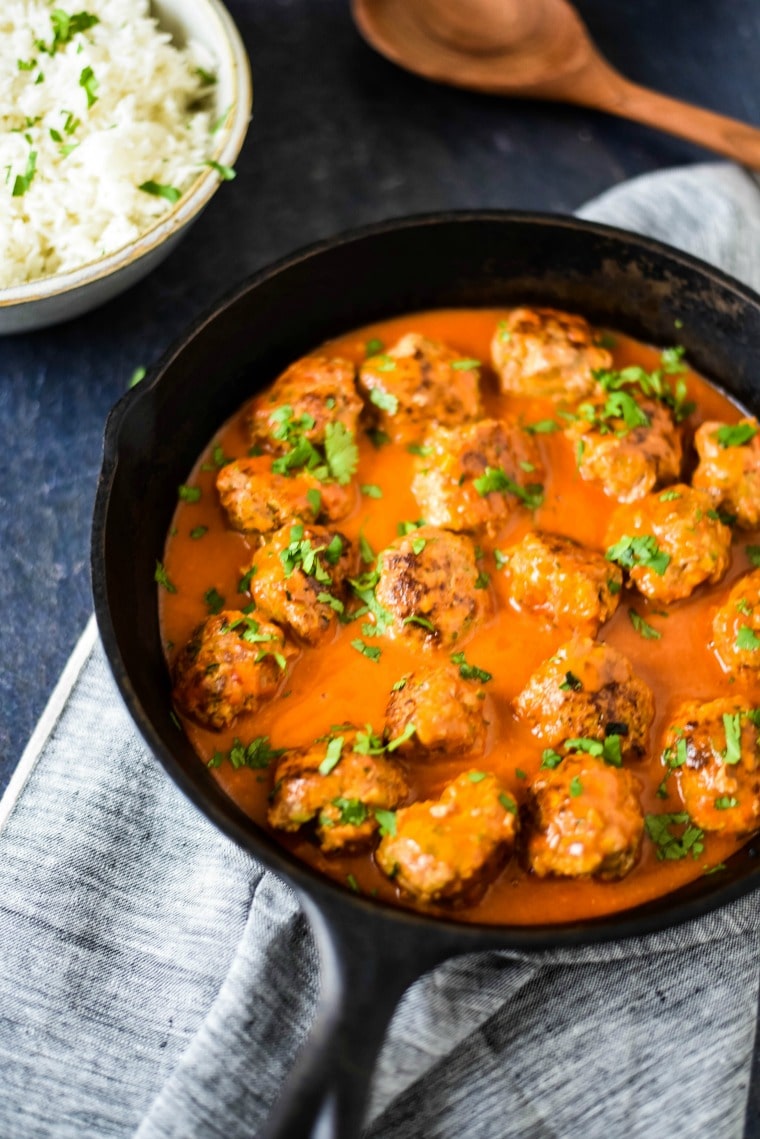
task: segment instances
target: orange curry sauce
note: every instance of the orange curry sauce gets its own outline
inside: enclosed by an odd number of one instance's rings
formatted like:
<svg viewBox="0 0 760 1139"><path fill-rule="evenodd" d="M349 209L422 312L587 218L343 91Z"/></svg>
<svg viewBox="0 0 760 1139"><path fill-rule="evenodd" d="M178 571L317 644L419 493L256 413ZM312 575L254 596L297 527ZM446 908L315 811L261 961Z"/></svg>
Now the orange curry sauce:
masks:
<svg viewBox="0 0 760 1139"><path fill-rule="evenodd" d="M497 568L492 551L513 545L531 526L569 536L592 548L604 551L606 526L617 502L578 477L572 445L561 432L535 435L546 471L544 503L534 515L520 506L492 542L481 542L486 552L479 565L489 573L490 619L460 643L469 661L494 674L485 688L489 734L485 754L438 760L405 760L413 799L435 797L458 772L474 767L494 772L519 803L539 767L543 747L513 712L511 704L535 669L569 639L573 629L553 627L541 616L518 611L509 603L503 571ZM448 649L428 650L385 637L370 642L383 647L376 663L352 649L356 625L340 625L333 640L301 651L276 699L217 734L181 717L183 726L202 762L230 749L236 737L246 744L257 736L268 736L272 747L304 746L346 720L382 732L385 707L393 684L421 660L448 662ZM643 784L642 805L647 814L682 810L673 778L668 799L656 797L664 772L660 759L662 735L676 706L685 699L712 700L735 691L710 649L712 613L748 566L744 546L760 542L759 533L736 531L729 574L717 586L699 588L690 599L663 607L625 589L618 610L597 636L624 653L655 694L656 710L648 759L629 765ZM209 612L203 596L213 586L230 609L246 607L251 596L238 593L239 582L253 555L254 541L230 529L217 497L212 450L220 444L228 458L245 457L250 446L242 410L216 432L186 481L203 492L197 502L179 501L166 547L164 565L177 593L159 589L160 621L169 664ZM512 859L477 904L452 911L459 920L515 924L575 921L631 907L673 890L721 863L744 841L707 834L701 855L674 861L658 861L656 848L645 834L641 858L631 874L619 881L536 879ZM498 394L496 378L489 366L491 337L502 310L439 310L383 321L329 342L329 352L360 362L372 337L388 345L411 330L447 343L464 357L483 360L482 385L485 415L518 414L528 423L557 416L553 401ZM374 445L362 430L357 484L375 484L383 490L379 501L357 493L354 511L335 527L356 542L362 531L376 552L396 538L398 522L417 519L421 512L410 490L414 459L403 444ZM412 905L376 867L372 852L326 857L307 836L275 833L279 841L315 867L349 886L403 905ZM233 767L227 760L212 772L226 792L264 828L273 772ZM687 432L707 418L735 423L740 414L727 398L691 372L684 377L698 408L687 423ZM615 336L614 367L636 363L651 371L659 365L658 352L622 336ZM662 635L660 640L643 639L634 629L627 613L632 605ZM200 539L189 536L200 525L208 528Z"/></svg>

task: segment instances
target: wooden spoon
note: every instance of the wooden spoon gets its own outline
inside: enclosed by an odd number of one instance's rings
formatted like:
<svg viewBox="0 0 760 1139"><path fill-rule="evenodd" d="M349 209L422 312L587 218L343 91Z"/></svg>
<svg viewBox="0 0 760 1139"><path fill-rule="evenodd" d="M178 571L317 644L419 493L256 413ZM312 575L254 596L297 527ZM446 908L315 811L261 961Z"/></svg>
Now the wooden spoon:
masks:
<svg viewBox="0 0 760 1139"><path fill-rule="evenodd" d="M396 64L434 81L494 94L563 101L588 106L653 126L706 147L746 165L760 169L760 129L660 94L628 81L607 62L597 50L577 12L567 0L352 0L354 19L361 34L378 51Z"/></svg>

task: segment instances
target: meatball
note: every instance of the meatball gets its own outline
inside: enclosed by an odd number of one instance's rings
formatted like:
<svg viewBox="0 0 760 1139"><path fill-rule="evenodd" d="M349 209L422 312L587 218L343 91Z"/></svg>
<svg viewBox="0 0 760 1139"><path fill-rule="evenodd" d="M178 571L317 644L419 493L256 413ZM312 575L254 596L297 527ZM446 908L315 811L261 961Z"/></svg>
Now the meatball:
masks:
<svg viewBox="0 0 760 1139"><path fill-rule="evenodd" d="M359 383L371 402L377 423L394 441L406 442L420 439L430 424L455 425L475 419L481 415L478 362L463 359L460 354L443 344L416 333L408 333L385 353L371 357L362 364L359 373Z"/></svg>
<svg viewBox="0 0 760 1139"><path fill-rule="evenodd" d="M644 820L638 794L641 784L631 772L610 766L600 759L586 754L570 754L553 770L542 771L530 786L523 817L524 851L527 865L539 878L551 875L566 877L592 876L604 880L620 879L630 872L638 858L642 843Z"/></svg>
<svg viewBox="0 0 760 1139"><path fill-rule="evenodd" d="M713 621L713 648L724 669L746 683L753 684L760 682L760 569L756 569L742 577L731 590L725 602L716 611Z"/></svg>
<svg viewBox="0 0 760 1139"><path fill-rule="evenodd" d="M507 554L507 570L510 595L514 602L526 609L543 613L555 623L581 625L593 633L617 611L622 585L622 571L598 552L586 549L569 538L539 531L528 532Z"/></svg>
<svg viewBox="0 0 760 1139"><path fill-rule="evenodd" d="M760 734L758 730L760 711L746 708L734 699L722 698L705 704L699 701L686 702L679 707L664 738L663 761L669 773L675 771L685 809L694 825L707 831L718 831L728 834L745 834L760 827Z"/></svg>
<svg viewBox="0 0 760 1139"><path fill-rule="evenodd" d="M315 820L315 835L324 852L340 851L367 845L373 840L379 825L374 810L393 810L409 795L407 781L399 765L384 755L365 753L367 735L348 725L329 740L318 741L309 747L290 750L277 765L267 821L274 828L292 832Z"/></svg>
<svg viewBox="0 0 760 1139"><path fill-rule="evenodd" d="M484 590L476 588L479 574L473 545L468 539L431 526L424 526L396 540L380 554L376 598L380 605L390 616L389 635L409 638L423 643L426 647L451 646L461 639L483 619L485 612Z"/></svg>
<svg viewBox="0 0 760 1139"><path fill-rule="evenodd" d="M344 517L350 510L354 501L354 490L334 483L321 483L311 474L303 472L291 477L274 473L271 468L271 458L266 456L235 460L225 465L218 474L216 483L222 506L228 516L230 524L234 529L250 533L267 534L279 529L292 519L314 522L320 517L333 521Z"/></svg>
<svg viewBox="0 0 760 1139"><path fill-rule="evenodd" d="M498 324L491 346L492 362L500 378L502 391L531 396L580 397L590 394L595 388L594 370L610 368L612 361L611 353L595 342L595 334L583 317L551 309L518 308L513 310Z"/></svg>
<svg viewBox="0 0 760 1139"><path fill-rule="evenodd" d="M667 603L688 597L700 584L717 582L725 575L730 564L731 529L718 518L707 493L680 483L664 491L647 495L637 503L618 507L613 514L607 532L607 556L627 571L632 583L648 598Z"/></svg>
<svg viewBox="0 0 760 1139"><path fill-rule="evenodd" d="M418 902L428 903L441 901L467 903L476 901L507 860L513 848L518 823L516 803L502 788L493 774L471 770L463 773L446 786L439 799L418 802L397 812L395 834L385 833L376 852L376 859L381 869Z"/></svg>
<svg viewBox="0 0 760 1139"><path fill-rule="evenodd" d="M389 740L404 739L398 746L399 753L457 754L484 750L487 725L483 711L482 691L474 683L462 679L458 670L450 666L419 668L403 677L394 687L386 709L385 737Z"/></svg>
<svg viewBox="0 0 760 1139"><path fill-rule="evenodd" d="M355 386L355 364L340 357L308 356L295 362L282 373L271 387L254 401L249 418L250 437L254 443L278 452L289 450L294 432L316 445L324 445L328 426L339 423L355 436L363 405Z"/></svg>
<svg viewBox="0 0 760 1139"><path fill-rule="evenodd" d="M578 418L566 428L566 435L575 442L579 473L584 480L598 482L605 494L622 502L636 501L655 488L678 479L681 471L682 449L680 433L669 410L657 400L643 400L637 403L626 393L612 392L607 400L583 405ZM617 411L619 398L626 398L629 423Z"/></svg>
<svg viewBox="0 0 760 1139"><path fill-rule="evenodd" d="M571 739L603 740L612 735L620 737L621 754L624 759L639 759L646 753L648 736L654 716L654 700L650 688L635 675L627 658L610 646L597 643L587 637L578 637L564 645L535 671L514 703L518 714L531 724L535 735L551 748Z"/></svg>
<svg viewBox="0 0 760 1139"><path fill-rule="evenodd" d="M274 625L260 622L236 610L226 610L209 618L195 629L189 642L179 653L173 668L174 681L173 698L179 708L203 726L217 730L227 727L241 714L256 711L262 702L274 696L285 674L287 652L283 632Z"/></svg>
<svg viewBox="0 0 760 1139"><path fill-rule="evenodd" d="M521 503L534 508L540 504L543 492L541 481L543 473L535 442L514 422L501 422L494 419L484 419L474 423L452 428L439 427L432 430L425 439L424 454L417 459L412 489L425 518L432 524L456 531L484 529L494 531Z"/></svg>
<svg viewBox="0 0 760 1139"><path fill-rule="evenodd" d="M760 525L760 426L757 420L746 418L731 426L715 422L704 422L695 433L695 444L700 460L692 479L692 485L709 493L715 507L722 507L735 517L738 526L752 530Z"/></svg>
<svg viewBox="0 0 760 1139"><path fill-rule="evenodd" d="M250 591L257 609L290 631L308 645L315 645L335 629L338 617L343 611L347 593L346 582L356 566L351 542L342 534L320 526L296 525L281 528L255 553L251 566Z"/></svg>

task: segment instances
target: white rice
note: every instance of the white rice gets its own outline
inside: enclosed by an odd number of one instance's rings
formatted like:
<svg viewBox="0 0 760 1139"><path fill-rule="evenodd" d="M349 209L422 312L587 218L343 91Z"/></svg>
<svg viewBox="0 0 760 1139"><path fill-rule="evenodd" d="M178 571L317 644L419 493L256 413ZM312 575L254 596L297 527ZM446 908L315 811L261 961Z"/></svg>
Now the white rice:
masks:
<svg viewBox="0 0 760 1139"><path fill-rule="evenodd" d="M198 44L179 51L148 14L149 0L0 0L0 288L78 267L128 244L173 207L171 201L138 188L148 182L185 191L206 163L212 150L215 113L213 89L197 71L214 72L214 60ZM50 49L56 31L50 15L59 11L97 15L99 23L73 35L51 55L39 49L40 40ZM86 81L89 67L98 86L90 88L97 100L88 108Z"/></svg>

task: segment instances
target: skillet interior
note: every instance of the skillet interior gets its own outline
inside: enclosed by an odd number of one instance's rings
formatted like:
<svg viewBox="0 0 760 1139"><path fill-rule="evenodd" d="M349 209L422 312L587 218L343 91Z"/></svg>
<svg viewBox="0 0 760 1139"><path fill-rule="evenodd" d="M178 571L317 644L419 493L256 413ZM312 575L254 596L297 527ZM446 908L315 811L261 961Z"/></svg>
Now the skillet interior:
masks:
<svg viewBox="0 0 760 1139"><path fill-rule="evenodd" d="M457 951L489 947L524 949L562 946L645 933L705 912L760 884L760 862L752 842L730 860L725 871L697 881L671 895L609 918L564 926L486 927L435 920L359 898L307 868L258 828L221 791L170 718L169 682L161 649L153 575L176 502L176 490L213 432L256 388L268 384L284 366L325 339L381 318L422 309L540 303L583 313L588 319L654 343L682 342L695 368L753 411L760 414L760 392L754 380L755 361L760 358L760 298L713 269L652 241L576 220L506 213L440 215L385 224L316 247L256 276L204 318L164 358L146 381L121 401L109 420L93 530L93 580L98 620L108 656L125 700L143 735L172 778L220 828L321 906L351 913L362 909L369 925L390 921L397 931L418 932Z"/></svg>

